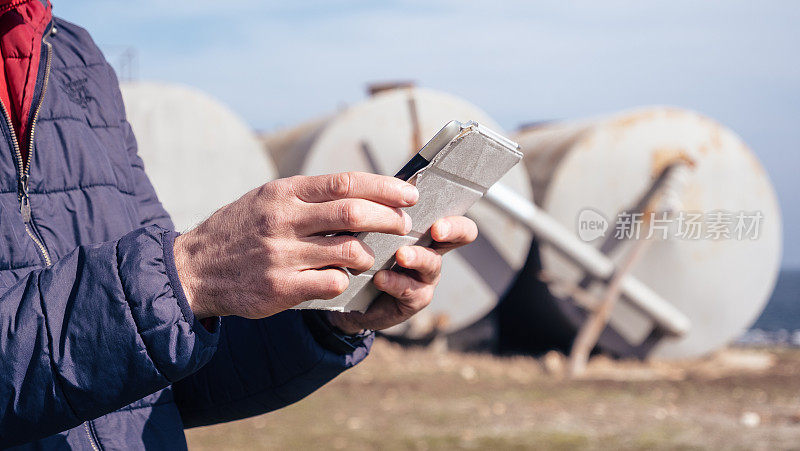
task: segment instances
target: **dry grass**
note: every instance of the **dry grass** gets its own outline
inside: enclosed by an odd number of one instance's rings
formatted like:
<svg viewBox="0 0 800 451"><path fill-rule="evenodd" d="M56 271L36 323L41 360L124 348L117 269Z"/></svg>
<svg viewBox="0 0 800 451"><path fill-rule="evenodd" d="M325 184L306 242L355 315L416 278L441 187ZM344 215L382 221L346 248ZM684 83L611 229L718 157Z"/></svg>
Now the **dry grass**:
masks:
<svg viewBox="0 0 800 451"><path fill-rule="evenodd" d="M407 350L380 340L368 360L301 402L280 411L239 422L187 431L191 449L440 449L463 448L488 449L721 449L788 449L800 447L800 350L726 350L706 359L682 362L614 362L601 358L592 360L586 378L572 382L561 377L563 358L552 354L541 360L525 357L504 358L485 355L468 355L417 349Z"/></svg>

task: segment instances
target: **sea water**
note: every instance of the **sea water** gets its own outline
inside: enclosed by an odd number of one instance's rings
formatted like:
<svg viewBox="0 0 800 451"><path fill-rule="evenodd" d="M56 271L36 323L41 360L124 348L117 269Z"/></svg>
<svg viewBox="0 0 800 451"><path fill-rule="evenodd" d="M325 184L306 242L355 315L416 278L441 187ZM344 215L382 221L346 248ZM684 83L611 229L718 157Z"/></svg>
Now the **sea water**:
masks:
<svg viewBox="0 0 800 451"><path fill-rule="evenodd" d="M737 340L737 344L750 345L786 345L800 347L800 268L796 269L784 269L780 272L775 289L763 312L747 332Z"/></svg>

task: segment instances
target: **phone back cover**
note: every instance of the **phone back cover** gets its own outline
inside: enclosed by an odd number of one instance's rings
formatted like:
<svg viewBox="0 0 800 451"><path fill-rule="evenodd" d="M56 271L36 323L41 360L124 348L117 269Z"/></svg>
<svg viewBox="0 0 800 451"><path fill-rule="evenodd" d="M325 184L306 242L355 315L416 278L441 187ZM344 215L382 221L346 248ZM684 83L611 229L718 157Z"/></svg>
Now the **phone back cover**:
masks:
<svg viewBox="0 0 800 451"><path fill-rule="evenodd" d="M312 300L297 305L294 309L312 309L365 312L379 292L370 281L377 271L393 267L395 250L404 245L429 245L431 241L429 230L434 222L443 217L464 214L488 189L521 160L522 155L518 150L496 140L481 131L480 127L475 125L467 127L441 150L428 165L408 181L418 187L420 197L416 205L403 209L412 217L413 229L407 236L400 236L372 232L356 234L375 254L375 263L370 270L358 275L349 274L350 280L349 286L341 295L329 300Z"/></svg>

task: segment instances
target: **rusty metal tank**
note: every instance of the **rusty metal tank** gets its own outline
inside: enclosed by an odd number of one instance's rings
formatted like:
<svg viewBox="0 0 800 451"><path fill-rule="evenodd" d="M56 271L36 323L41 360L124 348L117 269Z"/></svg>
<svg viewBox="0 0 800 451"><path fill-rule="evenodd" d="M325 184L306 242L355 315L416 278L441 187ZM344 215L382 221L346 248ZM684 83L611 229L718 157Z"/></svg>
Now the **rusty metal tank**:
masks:
<svg viewBox="0 0 800 451"><path fill-rule="evenodd" d="M404 85L390 85L371 88L371 96L364 101L330 115L290 129L268 134L263 137L282 177L297 174L312 175L345 171L363 171L392 175L444 125L451 120L474 120L496 130L501 128L484 111L457 97L433 90ZM452 333L471 325L491 311L512 283L518 271L524 264L531 241L530 232L479 201L468 213L477 222L481 232L480 240L471 246L447 255L442 279L431 306L410 322L391 329L386 333L415 340L427 336L434 332ZM532 195L529 180L520 164L501 181L516 192L530 199Z"/></svg>
<svg viewBox="0 0 800 451"><path fill-rule="evenodd" d="M132 82L121 85L127 116L138 142L138 150L149 176L164 207L171 215L177 230L184 230L200 222L220 207L234 200L249 190L274 178L277 172L254 132L241 118L224 105L201 92L186 86L156 82Z"/></svg>
<svg viewBox="0 0 800 451"><path fill-rule="evenodd" d="M589 209L595 219L602 217L608 222L608 233L615 233L623 222L619 214L631 208L666 166L680 159L690 162L673 197L674 209L667 238L653 243L632 274L690 318L692 328L682 338L655 337L652 320L624 303L617 303L598 348L619 356L689 357L708 353L732 341L757 318L772 291L779 268L781 249L781 214L769 177L751 150L733 131L700 114L676 108L653 107L602 117L573 121L543 123L523 128L515 136L525 155L523 162L531 178L537 205L566 227L579 235L580 218ZM507 299L505 315L501 314L501 335L506 318L507 335L518 341L530 340L529 348L568 347L586 313L575 301L576 290L585 274L550 246L543 244L540 249L533 248L525 272ZM733 234L739 213L749 218L760 217L757 236L723 238L701 232L700 239L680 235L678 215L685 214L702 214L707 227L718 212L732 214L728 229ZM598 296L604 287L596 282L585 290L591 296ZM523 318L530 333L523 330L517 318ZM603 239L587 240L598 249ZM609 255L618 262L622 252Z"/></svg>

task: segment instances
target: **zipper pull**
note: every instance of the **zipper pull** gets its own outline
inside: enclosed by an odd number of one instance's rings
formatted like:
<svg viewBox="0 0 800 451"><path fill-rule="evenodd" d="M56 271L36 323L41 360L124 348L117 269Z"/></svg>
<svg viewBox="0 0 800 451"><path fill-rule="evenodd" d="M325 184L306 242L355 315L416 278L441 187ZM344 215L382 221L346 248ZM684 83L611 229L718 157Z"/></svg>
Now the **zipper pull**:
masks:
<svg viewBox="0 0 800 451"><path fill-rule="evenodd" d="M31 223L31 208L29 199L28 194L28 178L26 174L23 174L20 178L20 211L22 215L23 219L25 223Z"/></svg>
<svg viewBox="0 0 800 451"><path fill-rule="evenodd" d="M31 210L30 203L26 193L22 198L20 207L20 211L22 215L24 222L29 224L31 221Z"/></svg>

